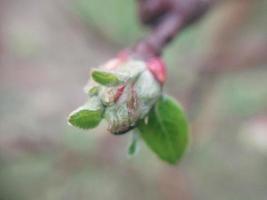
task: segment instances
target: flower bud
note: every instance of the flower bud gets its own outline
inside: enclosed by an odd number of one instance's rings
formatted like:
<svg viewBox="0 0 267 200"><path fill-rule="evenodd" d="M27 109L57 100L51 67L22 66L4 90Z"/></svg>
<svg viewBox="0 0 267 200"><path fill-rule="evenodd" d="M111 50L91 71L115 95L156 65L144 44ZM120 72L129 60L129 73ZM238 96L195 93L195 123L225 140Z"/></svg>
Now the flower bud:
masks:
<svg viewBox="0 0 267 200"><path fill-rule="evenodd" d="M166 79L166 72L165 65L161 59L159 58L153 58L149 60L148 65L149 70L150 70L158 81L162 84L164 84L164 83Z"/></svg>
<svg viewBox="0 0 267 200"><path fill-rule="evenodd" d="M114 59L97 69L94 69L91 74L91 79L85 89L89 96L89 102L71 114L69 122L73 125L82 128L92 128L98 125L102 117L106 119L108 123L108 130L114 134L122 134L135 127L136 123L145 117L161 95L161 89L165 76L165 72L163 66L160 65L161 63L155 61L147 63L143 61L132 59L124 59L122 60Z"/></svg>
<svg viewBox="0 0 267 200"><path fill-rule="evenodd" d="M117 92L109 92L113 89L104 90L101 100L106 95L112 98L113 97L113 101L111 99L111 106L106 107L104 116L108 123L108 128L111 133L116 134L121 134L126 132L135 127L137 121L145 117L155 103L161 95L161 87L160 83L156 80L151 72L147 67L145 63L141 61L128 61L119 72L126 74L128 74L128 79L119 98L115 94ZM117 102L114 99L118 98ZM116 89L118 93L118 88L116 88Z"/></svg>

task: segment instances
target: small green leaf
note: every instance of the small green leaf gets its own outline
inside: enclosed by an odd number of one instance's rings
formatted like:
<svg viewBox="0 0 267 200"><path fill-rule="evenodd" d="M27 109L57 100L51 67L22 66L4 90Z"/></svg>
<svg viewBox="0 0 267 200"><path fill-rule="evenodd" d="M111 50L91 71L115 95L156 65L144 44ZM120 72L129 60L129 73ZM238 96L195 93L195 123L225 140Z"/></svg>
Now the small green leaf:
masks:
<svg viewBox="0 0 267 200"><path fill-rule="evenodd" d="M102 118L104 108L100 101L98 97L93 97L89 99L89 100L86 104L80 107L71 113L69 116L68 122L72 125L79 128L86 129L95 128L100 122Z"/></svg>
<svg viewBox="0 0 267 200"><path fill-rule="evenodd" d="M132 156L133 155L137 152L138 147L138 143L139 135L137 131L135 131L131 134L133 134L131 143L128 148L128 155Z"/></svg>
<svg viewBox="0 0 267 200"><path fill-rule="evenodd" d="M102 118L102 112L98 111L94 111L83 109L81 110L80 110L71 114L68 121L72 125L79 128L86 129L95 128L100 122Z"/></svg>
<svg viewBox="0 0 267 200"><path fill-rule="evenodd" d="M88 92L89 94L89 95L93 96L98 94L99 90L99 86L95 86L91 88L90 88Z"/></svg>
<svg viewBox="0 0 267 200"><path fill-rule="evenodd" d="M156 104L150 112L147 119L143 120L138 124L138 128L142 137L148 146L162 159L172 164L176 164L181 157L185 151L188 143L189 138L188 131L188 126L187 121L183 112L180 105L176 103L174 99L166 96L160 98Z"/></svg>
<svg viewBox="0 0 267 200"><path fill-rule="evenodd" d="M107 86L115 86L119 84L120 83L121 83L120 79L114 74L112 73L98 70L94 70L92 73L92 78L97 82L100 84Z"/></svg>

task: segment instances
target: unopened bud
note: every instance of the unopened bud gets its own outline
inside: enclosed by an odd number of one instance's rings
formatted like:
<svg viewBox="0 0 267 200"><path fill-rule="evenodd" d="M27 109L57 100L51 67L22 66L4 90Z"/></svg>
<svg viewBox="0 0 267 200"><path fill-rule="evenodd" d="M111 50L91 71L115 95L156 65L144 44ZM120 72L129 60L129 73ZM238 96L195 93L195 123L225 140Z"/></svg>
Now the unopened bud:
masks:
<svg viewBox="0 0 267 200"><path fill-rule="evenodd" d="M165 69L162 63L156 60L153 60L147 63L143 61L134 59L121 59L117 58L112 60L99 68L100 69L94 69L91 74L92 78L89 82L85 89L90 97L88 103L72 113L71 113L69 121L72 125L82 128L92 128L98 125L102 117L106 119L108 123L108 130L114 134L122 134L135 127L136 123L145 117L161 95L161 88L165 79Z"/></svg>

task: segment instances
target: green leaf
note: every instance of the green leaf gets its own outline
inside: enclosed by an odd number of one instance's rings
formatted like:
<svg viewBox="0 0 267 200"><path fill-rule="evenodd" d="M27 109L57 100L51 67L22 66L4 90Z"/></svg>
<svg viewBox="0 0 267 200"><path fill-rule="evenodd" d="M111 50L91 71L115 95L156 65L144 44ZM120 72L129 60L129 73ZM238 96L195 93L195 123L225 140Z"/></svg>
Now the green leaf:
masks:
<svg viewBox="0 0 267 200"><path fill-rule="evenodd" d="M102 118L102 112L98 111L94 111L83 109L76 112L74 112L74 113L70 115L69 120L68 120L70 124L74 126L79 128L86 129L95 128L100 122Z"/></svg>
<svg viewBox="0 0 267 200"><path fill-rule="evenodd" d="M137 131L135 131L131 134L133 134L131 143L128 148L128 155L132 156L133 155L137 152L138 147L138 143L139 135Z"/></svg>
<svg viewBox="0 0 267 200"><path fill-rule="evenodd" d="M165 96L159 99L159 100L150 112L147 119L143 120L138 124L138 128L142 137L147 145L163 160L167 161L171 164L176 164L181 157L185 151L188 143L189 138L188 131L188 126L187 121L183 112L180 105L176 103L176 101L169 97Z"/></svg>
<svg viewBox="0 0 267 200"><path fill-rule="evenodd" d="M93 86L95 87L91 87L88 92L89 95L93 96L97 95L100 89L100 87L98 86Z"/></svg>
<svg viewBox="0 0 267 200"><path fill-rule="evenodd" d="M100 101L98 97L93 97L89 99L89 100L86 104L80 107L71 113L69 116L68 122L72 125L79 128L86 129L95 128L100 122L102 118L104 108Z"/></svg>
<svg viewBox="0 0 267 200"><path fill-rule="evenodd" d="M109 86L115 86L122 82L119 79L115 74L108 72L98 70L94 70L92 73L92 78L97 82L102 85Z"/></svg>

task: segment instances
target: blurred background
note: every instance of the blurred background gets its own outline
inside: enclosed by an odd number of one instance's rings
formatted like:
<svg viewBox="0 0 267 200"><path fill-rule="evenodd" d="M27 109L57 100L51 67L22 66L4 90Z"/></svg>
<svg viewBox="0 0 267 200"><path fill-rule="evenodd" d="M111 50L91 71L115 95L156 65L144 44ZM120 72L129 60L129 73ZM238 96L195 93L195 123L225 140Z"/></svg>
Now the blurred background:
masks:
<svg viewBox="0 0 267 200"><path fill-rule="evenodd" d="M179 35L165 51L163 56L168 66L168 80L164 90L176 98L183 104L191 122L192 141L190 148L178 166L172 167L161 161L142 143L139 154L131 159L127 155L127 148L131 135L113 136L107 132L105 122L98 129L87 131L78 130L67 125L66 120L68 113L85 101L86 97L82 90L88 79L90 67L95 67L112 57L120 50L133 44L149 32L138 23L135 0L0 0L0 200L105 200L134 200L138 199L155 200L232 200L266 200L267 196L267 37L267 2L263 0L222 0L197 24L188 28Z"/></svg>

